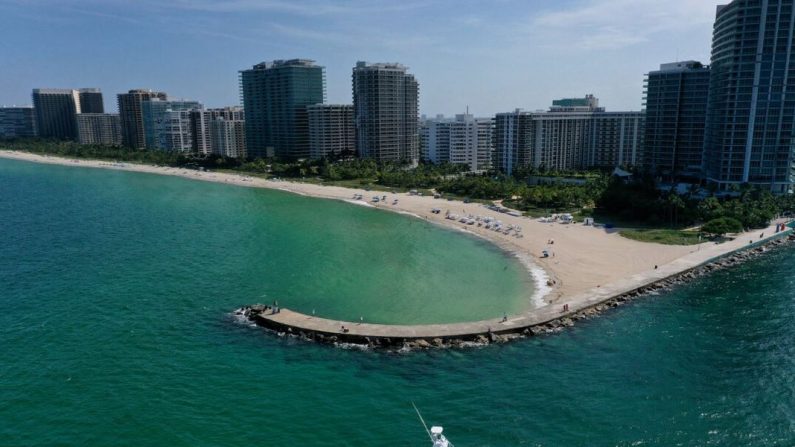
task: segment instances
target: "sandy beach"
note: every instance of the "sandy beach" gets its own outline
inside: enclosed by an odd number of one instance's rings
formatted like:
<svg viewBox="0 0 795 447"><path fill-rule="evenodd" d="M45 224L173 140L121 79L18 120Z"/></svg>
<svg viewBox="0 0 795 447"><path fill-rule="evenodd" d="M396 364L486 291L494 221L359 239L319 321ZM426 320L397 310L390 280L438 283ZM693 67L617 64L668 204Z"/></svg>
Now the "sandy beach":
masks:
<svg viewBox="0 0 795 447"><path fill-rule="evenodd" d="M740 242L717 245L709 242L690 246L675 246L638 242L620 236L616 231L578 224L544 223L536 219L512 216L492 211L481 204L451 201L424 196L415 196L404 193L393 194L356 189L277 180L269 180L241 175L128 163L118 163L94 160L77 160L13 151L1 150L0 157L40 163L108 169L176 176L192 179L240 186L275 189L315 197L354 202L353 196L360 193L363 197L359 204L412 215L446 227L475 234L514 254L525 263L539 286L531 308L568 301L567 297L586 296L588 291L603 292L610 284L620 283L631 277L652 276L659 272L673 269L664 267L690 254L705 250L718 256L743 246ZM523 237L519 238L473 225L468 225L444 218L447 211L463 216L470 215L499 219L505 225L521 226ZM372 204L371 197L387 195L387 201ZM760 230L737 238L743 241L766 230ZM543 250L548 250L551 257L541 258ZM554 281L553 287L547 287L547 279ZM432 213L433 207L442 210L439 214Z"/></svg>

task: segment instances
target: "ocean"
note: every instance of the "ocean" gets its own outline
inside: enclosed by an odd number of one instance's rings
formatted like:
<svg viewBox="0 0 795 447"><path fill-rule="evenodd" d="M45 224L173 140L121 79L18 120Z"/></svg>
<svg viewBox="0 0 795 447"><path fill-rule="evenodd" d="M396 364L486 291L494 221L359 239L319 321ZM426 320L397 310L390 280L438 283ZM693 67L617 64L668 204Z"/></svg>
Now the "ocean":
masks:
<svg viewBox="0 0 795 447"><path fill-rule="evenodd" d="M236 307L261 301L327 317L403 324L464 321L518 312L528 307L533 282L521 264L484 241L404 216L339 202L302 197L282 192L236 187L161 176L0 160L0 442L0 446L98 445L131 446L291 446L430 445L411 405L414 401L430 424L442 425L456 446L786 446L795 444L795 284L788 267L795 259L792 249L776 249L761 258L615 310L556 335L479 348L398 353L338 349L275 336L237 320L231 314Z"/></svg>

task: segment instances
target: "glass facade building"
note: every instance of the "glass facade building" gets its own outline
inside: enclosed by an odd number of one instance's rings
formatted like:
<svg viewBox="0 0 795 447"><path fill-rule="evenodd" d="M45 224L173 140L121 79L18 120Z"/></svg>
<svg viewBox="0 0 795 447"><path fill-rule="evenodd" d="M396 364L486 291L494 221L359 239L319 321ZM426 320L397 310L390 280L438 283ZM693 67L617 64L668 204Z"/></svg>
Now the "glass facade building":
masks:
<svg viewBox="0 0 795 447"><path fill-rule="evenodd" d="M309 157L310 151L307 106L323 103L325 98L325 86L324 67L316 65L313 60L293 59L261 63L240 72L241 97L245 112L246 137L248 156L255 157L275 156L287 158L302 158Z"/></svg>
<svg viewBox="0 0 795 447"><path fill-rule="evenodd" d="M646 115L644 145L644 169L667 180L684 179L697 179L701 177L706 119L710 77L710 69L695 60L661 65L660 70L648 73L645 85L645 101Z"/></svg>
<svg viewBox="0 0 795 447"><path fill-rule="evenodd" d="M360 157L383 161L405 162L414 163L419 160L419 139L418 116L419 87L418 82L413 75L409 74L406 67L395 63L367 63L360 60L353 69L352 77L354 114L357 152Z"/></svg>
<svg viewBox="0 0 795 447"><path fill-rule="evenodd" d="M193 142L191 128L191 111L204 109L200 102L183 100L167 100L152 99L142 102L142 110L146 149L186 153L193 152Z"/></svg>
<svg viewBox="0 0 795 447"><path fill-rule="evenodd" d="M156 92L151 90L141 89L136 89L117 95L118 107L120 117L122 137L122 142L124 146L137 149L142 149L146 147L145 133L144 129L142 103L151 99L167 100L167 94L163 92Z"/></svg>
<svg viewBox="0 0 795 447"><path fill-rule="evenodd" d="M32 98L35 111L35 118L38 128L39 135L43 138L51 138L76 141L78 137L76 115L80 113L103 113L104 109L101 90L92 88L86 89L33 89Z"/></svg>
<svg viewBox="0 0 795 447"><path fill-rule="evenodd" d="M795 160L795 141L793 137L795 118L795 68L792 54L795 19L793 12L793 0L736 0L729 4L718 7L713 35L709 100L704 152L705 176L708 182L724 190L736 185L747 183L769 187L773 192L782 193L791 191L795 175L793 164Z"/></svg>
<svg viewBox="0 0 795 447"><path fill-rule="evenodd" d="M35 115L33 107L0 107L0 138L18 138L33 137L37 135Z"/></svg>

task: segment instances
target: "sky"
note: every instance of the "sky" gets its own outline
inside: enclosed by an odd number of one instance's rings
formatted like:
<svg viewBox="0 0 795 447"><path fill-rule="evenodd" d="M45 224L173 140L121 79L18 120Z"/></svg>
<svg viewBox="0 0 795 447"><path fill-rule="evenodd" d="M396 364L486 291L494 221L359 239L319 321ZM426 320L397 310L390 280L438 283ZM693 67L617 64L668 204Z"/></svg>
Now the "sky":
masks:
<svg viewBox="0 0 795 447"><path fill-rule="evenodd" d="M351 71L357 60L403 63L420 82L420 113L430 115L463 113L467 108L478 117L521 108L527 110L547 109L553 99L594 94L609 111L641 110L643 75L667 62L692 59L708 63L715 7L727 0L137 0L0 0L0 105L30 104L31 89L101 87L108 112L116 112L115 95L133 88L149 88L166 92L172 97L198 100L208 108L240 104L238 72L262 61L297 58L313 59L325 67L327 103L351 103Z"/></svg>

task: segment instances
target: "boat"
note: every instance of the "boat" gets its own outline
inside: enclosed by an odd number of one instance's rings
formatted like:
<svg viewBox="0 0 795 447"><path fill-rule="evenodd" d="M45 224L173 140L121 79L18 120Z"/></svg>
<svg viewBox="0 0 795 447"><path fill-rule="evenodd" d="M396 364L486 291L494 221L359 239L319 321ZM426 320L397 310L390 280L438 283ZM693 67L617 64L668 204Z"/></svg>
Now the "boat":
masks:
<svg viewBox="0 0 795 447"><path fill-rule="evenodd" d="M455 447L443 434L443 427L439 426L432 426L429 430L422 416L413 401L412 404L422 424L432 443L432 447Z"/></svg>

